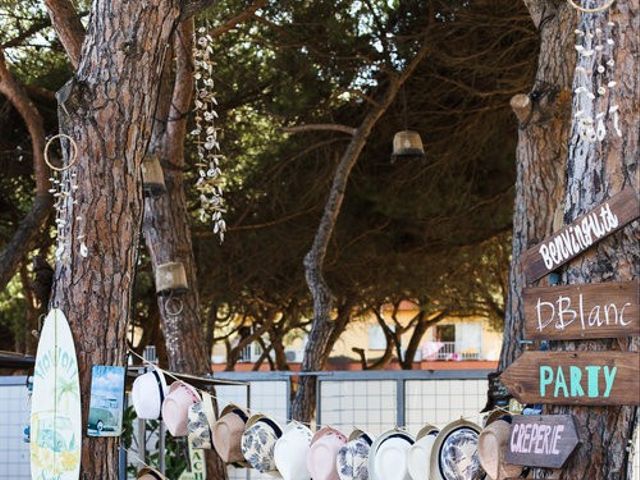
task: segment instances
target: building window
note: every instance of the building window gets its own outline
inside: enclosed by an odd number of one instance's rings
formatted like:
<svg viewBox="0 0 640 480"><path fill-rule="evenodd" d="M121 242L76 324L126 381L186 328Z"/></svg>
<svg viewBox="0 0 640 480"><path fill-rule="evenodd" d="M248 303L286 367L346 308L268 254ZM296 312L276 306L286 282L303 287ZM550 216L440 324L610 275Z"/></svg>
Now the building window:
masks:
<svg viewBox="0 0 640 480"><path fill-rule="evenodd" d="M437 325L436 328L436 341L443 342L455 342L456 338L456 329L455 325Z"/></svg>

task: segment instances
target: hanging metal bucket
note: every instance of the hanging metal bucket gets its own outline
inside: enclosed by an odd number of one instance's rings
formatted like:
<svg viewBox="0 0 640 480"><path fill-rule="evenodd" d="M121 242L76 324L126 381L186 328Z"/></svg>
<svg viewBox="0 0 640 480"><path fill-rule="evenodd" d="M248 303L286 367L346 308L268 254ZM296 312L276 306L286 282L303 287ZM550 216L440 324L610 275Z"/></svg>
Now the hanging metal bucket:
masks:
<svg viewBox="0 0 640 480"><path fill-rule="evenodd" d="M166 188L163 170L158 155L147 155L144 159L142 163L143 192L145 196L150 197L158 196L163 194L166 192Z"/></svg>
<svg viewBox="0 0 640 480"><path fill-rule="evenodd" d="M393 141L393 146L392 161L394 161L398 158L403 157L425 158L425 153L421 137L418 132L410 130L403 130L395 134Z"/></svg>
<svg viewBox="0 0 640 480"><path fill-rule="evenodd" d="M156 293L159 295L175 295L187 292L189 289L185 268L182 262L168 262L157 266L155 276Z"/></svg>

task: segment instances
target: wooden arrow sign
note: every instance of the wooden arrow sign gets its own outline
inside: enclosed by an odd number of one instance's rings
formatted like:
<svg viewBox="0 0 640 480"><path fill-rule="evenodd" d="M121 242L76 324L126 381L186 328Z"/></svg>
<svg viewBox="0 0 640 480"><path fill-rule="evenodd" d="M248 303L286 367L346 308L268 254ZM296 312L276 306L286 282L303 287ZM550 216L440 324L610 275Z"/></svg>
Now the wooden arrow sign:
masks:
<svg viewBox="0 0 640 480"><path fill-rule="evenodd" d="M574 420L571 415L558 415L524 416L520 415L513 417L511 432L505 459L508 464L524 466L550 468L561 468L579 443Z"/></svg>
<svg viewBox="0 0 640 480"><path fill-rule="evenodd" d="M539 244L525 252L523 256L523 266L527 282L531 283L546 275L580 254L602 239L620 229L640 216L640 204L638 195L632 187L628 187L621 192L611 197L608 201L588 212L543 241Z"/></svg>
<svg viewBox="0 0 640 480"><path fill-rule="evenodd" d="M524 338L529 339L554 340L585 339L623 337L633 335L640 335L640 280L633 281L535 288L524 289L524 307L525 321Z"/></svg>
<svg viewBox="0 0 640 480"><path fill-rule="evenodd" d="M640 405L640 353L630 353L609 351L587 352L526 352L503 372L500 378L512 395L522 403L535 403L569 405L590 405L594 406L613 405Z"/></svg>

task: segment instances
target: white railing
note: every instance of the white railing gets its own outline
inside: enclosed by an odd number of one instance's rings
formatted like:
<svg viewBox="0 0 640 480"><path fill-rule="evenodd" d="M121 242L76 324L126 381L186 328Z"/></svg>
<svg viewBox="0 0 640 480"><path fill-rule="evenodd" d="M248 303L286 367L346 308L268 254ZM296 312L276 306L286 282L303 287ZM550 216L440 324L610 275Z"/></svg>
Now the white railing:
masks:
<svg viewBox="0 0 640 480"><path fill-rule="evenodd" d="M422 347L423 354L422 357L425 360L451 361L460 360L480 360L480 352L470 352L466 351L464 352L457 351L455 342L425 342Z"/></svg>

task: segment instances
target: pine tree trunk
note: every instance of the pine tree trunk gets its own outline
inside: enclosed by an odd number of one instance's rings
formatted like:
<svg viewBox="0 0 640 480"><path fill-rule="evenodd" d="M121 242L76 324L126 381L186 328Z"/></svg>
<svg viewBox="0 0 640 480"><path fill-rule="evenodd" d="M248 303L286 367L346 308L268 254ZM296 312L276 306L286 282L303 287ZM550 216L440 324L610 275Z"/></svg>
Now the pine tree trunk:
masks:
<svg viewBox="0 0 640 480"><path fill-rule="evenodd" d="M76 205L70 205L66 218L66 248L62 259L56 263L52 303L64 311L69 321L77 349L84 421L86 426L90 393L92 365L124 365L126 352L125 341L127 324L130 319L132 291L142 216L142 198L140 180L140 166L149 141L166 45L175 29L180 12L177 3L166 0L152 0L144 2L117 2L96 0L93 4L89 26L77 72L59 95L61 131L71 136L78 146ZM93 438L83 437L81 479L86 480L116 480L117 476L119 438ZM89 253L85 259L80 255L77 234L84 229Z"/></svg>
<svg viewBox="0 0 640 480"><path fill-rule="evenodd" d="M540 130L525 120L537 118L535 101L531 115L520 107L526 103L519 99L514 100L516 113L524 120L520 133L518 152L518 173L510 289L501 366L505 367L519 355L523 321L522 296L525 281L519 265L522 252L540 241L555 230L629 185L638 186L638 93L637 58L632 58L638 47L638 2L616 2L609 13L579 15L563 2L556 9L551 2L531 2L529 8L541 32L541 46L538 81L558 90L563 105L553 129L554 118L546 116L548 128ZM587 26L593 33L596 27L604 28L609 19L619 24L614 53L616 65L616 103L620 108L623 139L617 138L608 119L609 134L603 143L589 144L580 139L569 114L576 111L575 98L572 105L565 100L572 98L572 79L576 63L574 28ZM567 480L602 479L631 479L627 447L636 423L637 409L633 407L548 407L544 410L549 413L573 413L578 426L581 443L558 477ZM637 222L606 239L559 270L563 284L575 284L638 278L640 265ZM551 342L551 350L638 350L638 339L613 341ZM550 472L539 469L533 472L534 478L546 478ZM595 100L597 112L608 107L606 100ZM544 278L539 284L548 283Z"/></svg>

